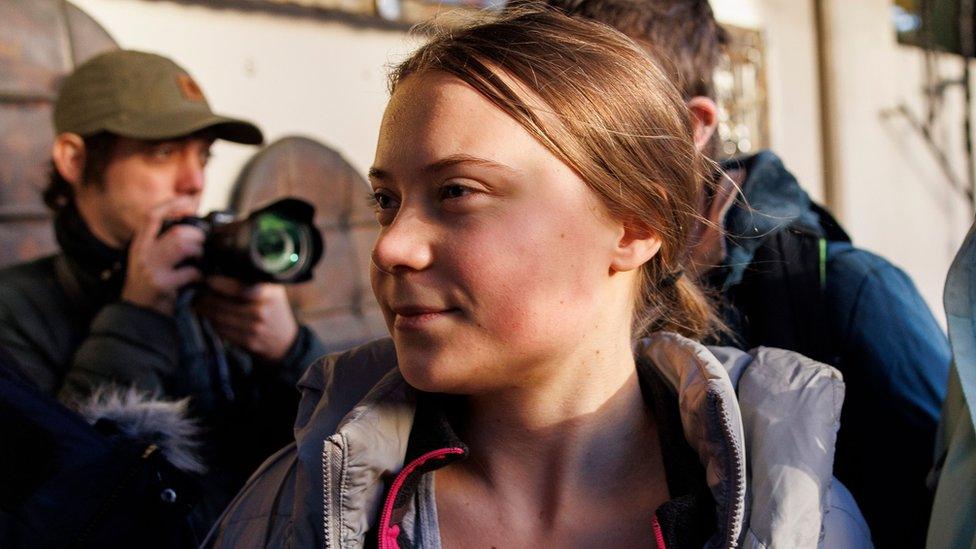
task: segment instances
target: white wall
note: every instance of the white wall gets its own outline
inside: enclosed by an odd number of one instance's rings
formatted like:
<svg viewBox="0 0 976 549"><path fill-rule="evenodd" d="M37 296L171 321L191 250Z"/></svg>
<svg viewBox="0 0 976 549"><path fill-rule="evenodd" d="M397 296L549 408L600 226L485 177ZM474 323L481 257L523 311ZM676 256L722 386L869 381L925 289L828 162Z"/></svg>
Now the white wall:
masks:
<svg viewBox="0 0 976 549"><path fill-rule="evenodd" d="M813 0L762 0L767 51L767 82L771 146L816 201L824 202L822 143L820 112L820 85L817 66L817 52L813 5Z"/></svg>
<svg viewBox="0 0 976 549"><path fill-rule="evenodd" d="M898 45L888 14L889 0L827 0L827 24L833 100L837 110L832 114L836 176L840 189L838 212L858 245L877 252L904 268L913 278L938 318L943 319L942 290L947 270L972 220L966 197L950 188L922 139L902 117L889 118L882 114L903 102L922 117L924 112L922 55L919 49ZM937 121L937 136L953 159L955 172L964 179L961 88L946 96L945 109ZM940 67L944 76L958 78L961 73L961 57L944 56Z"/></svg>
<svg viewBox="0 0 976 549"><path fill-rule="evenodd" d="M71 0L104 26L122 47L153 51L173 58L195 76L216 112L248 118L263 128L268 142L290 133L312 136L340 151L363 175L371 164L381 115L387 99L385 66L402 58L411 47L403 31L355 28L341 23L270 14L138 0ZM220 142L215 147L204 198L204 209L225 206L230 188L241 166L256 148Z"/></svg>

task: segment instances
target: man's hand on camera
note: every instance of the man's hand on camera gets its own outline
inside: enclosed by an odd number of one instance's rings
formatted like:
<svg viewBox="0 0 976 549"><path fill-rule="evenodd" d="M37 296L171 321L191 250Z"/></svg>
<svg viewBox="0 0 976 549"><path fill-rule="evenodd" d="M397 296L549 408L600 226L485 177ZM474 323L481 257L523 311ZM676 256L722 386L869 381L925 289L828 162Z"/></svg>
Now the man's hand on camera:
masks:
<svg viewBox="0 0 976 549"><path fill-rule="evenodd" d="M204 232L198 228L185 225L176 225L160 236L159 232L164 220L192 214L196 203L188 197L180 197L156 207L149 214L145 223L135 234L129 248L126 276L121 296L122 300L171 316L178 293L181 288L202 278L200 271L193 266L178 266L186 260L199 257L203 254Z"/></svg>
<svg viewBox="0 0 976 549"><path fill-rule="evenodd" d="M196 301L196 307L200 315L210 320L218 334L231 343L267 361L276 362L284 358L297 337L299 328L287 298L284 286L277 284L266 284L246 285L234 279L221 276L207 277L207 290L201 292Z"/></svg>

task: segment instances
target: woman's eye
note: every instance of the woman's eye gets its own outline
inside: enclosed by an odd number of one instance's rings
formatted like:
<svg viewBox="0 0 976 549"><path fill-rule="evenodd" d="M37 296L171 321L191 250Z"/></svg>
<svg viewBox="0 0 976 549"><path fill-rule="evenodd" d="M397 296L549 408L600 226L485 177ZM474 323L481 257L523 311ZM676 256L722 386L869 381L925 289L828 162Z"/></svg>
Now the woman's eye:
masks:
<svg viewBox="0 0 976 549"><path fill-rule="evenodd" d="M385 192L376 192L372 194L372 201L377 209L384 210L395 208L396 206L395 200Z"/></svg>
<svg viewBox="0 0 976 549"><path fill-rule="evenodd" d="M440 198L443 200L460 198L471 193L471 189L465 186L457 184L449 184L441 187L440 194Z"/></svg>

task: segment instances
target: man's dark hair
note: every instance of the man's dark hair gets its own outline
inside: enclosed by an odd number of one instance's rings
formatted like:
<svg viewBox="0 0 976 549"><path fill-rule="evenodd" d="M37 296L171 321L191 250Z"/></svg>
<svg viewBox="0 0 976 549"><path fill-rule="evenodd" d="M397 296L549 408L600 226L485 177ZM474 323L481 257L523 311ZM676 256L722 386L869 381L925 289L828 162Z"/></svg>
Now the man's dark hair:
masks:
<svg viewBox="0 0 976 549"><path fill-rule="evenodd" d="M557 8L572 16L589 19L611 26L641 44L673 79L676 86L686 99L696 96L714 97L713 73L729 40L727 33L716 21L708 0L541 0L545 4ZM510 5L534 3L539 0L515 0Z"/></svg>
<svg viewBox="0 0 976 549"><path fill-rule="evenodd" d="M85 149L85 162L82 174L82 185L102 186L104 173L112 157L118 137L112 133L103 132L83 138ZM48 185L42 194L43 201L53 212L58 212L74 200L74 193L71 184L60 174L52 160L50 168Z"/></svg>

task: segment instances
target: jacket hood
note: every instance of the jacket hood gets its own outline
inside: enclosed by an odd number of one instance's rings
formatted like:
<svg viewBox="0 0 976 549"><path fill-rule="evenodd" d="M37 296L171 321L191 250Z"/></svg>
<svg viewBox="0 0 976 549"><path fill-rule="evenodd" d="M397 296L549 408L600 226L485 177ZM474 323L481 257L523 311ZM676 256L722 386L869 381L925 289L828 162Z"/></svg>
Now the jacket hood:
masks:
<svg viewBox="0 0 976 549"><path fill-rule="evenodd" d="M98 426L100 422L107 422L131 440L154 444L160 449L164 458L176 468L185 472L201 474L206 472L206 468L199 454L200 438L200 428L196 420L190 417L189 410L190 399L171 400L163 398L159 395L142 392L132 387L124 388L111 384L99 386L87 397L72 403L77 412L90 424Z"/></svg>
<svg viewBox="0 0 976 549"><path fill-rule="evenodd" d="M721 166L723 171L744 170L745 178L741 186L741 194L727 213L724 222L727 251L725 266L729 270L723 286L727 288L740 282L744 272L757 250L768 236L785 226L797 224L817 233L821 232L820 219L808 194L803 190L795 177L785 167L779 157L769 150L763 150L754 155L724 161Z"/></svg>
<svg viewBox="0 0 976 549"><path fill-rule="evenodd" d="M936 486L932 514L932 524L939 524L940 528L929 528L926 544L930 547L976 547L976 527L971 519L976 511L976 462L973 458L976 441L976 323L973 318L976 313L976 223L967 235L949 270L944 293L944 305L947 316L948 335L952 351L952 360L946 397L936 438L935 453L935 466L929 478L930 483Z"/></svg>
<svg viewBox="0 0 976 549"><path fill-rule="evenodd" d="M716 506L717 529L708 547L759 546L817 546L829 498L834 442L844 387L836 370L785 350L760 349L750 354L728 348L708 348L675 334L659 333L637 343L636 354L676 390L684 435L702 463ZM231 544L244 539L286 539L295 546L361 547L366 534L377 527L382 499L390 479L403 471L419 393L406 384L397 368L393 342L387 338L314 364L300 383L303 393L296 429L296 443L267 460L232 503L210 541ZM271 517L254 513L263 508Z"/></svg>
<svg viewBox="0 0 976 549"><path fill-rule="evenodd" d="M944 293L944 305L947 317L948 334L953 355L953 370L958 376L964 398L969 410L972 423L976 426L976 323L974 315L976 311L976 224L974 224L967 235L950 268L947 278Z"/></svg>

